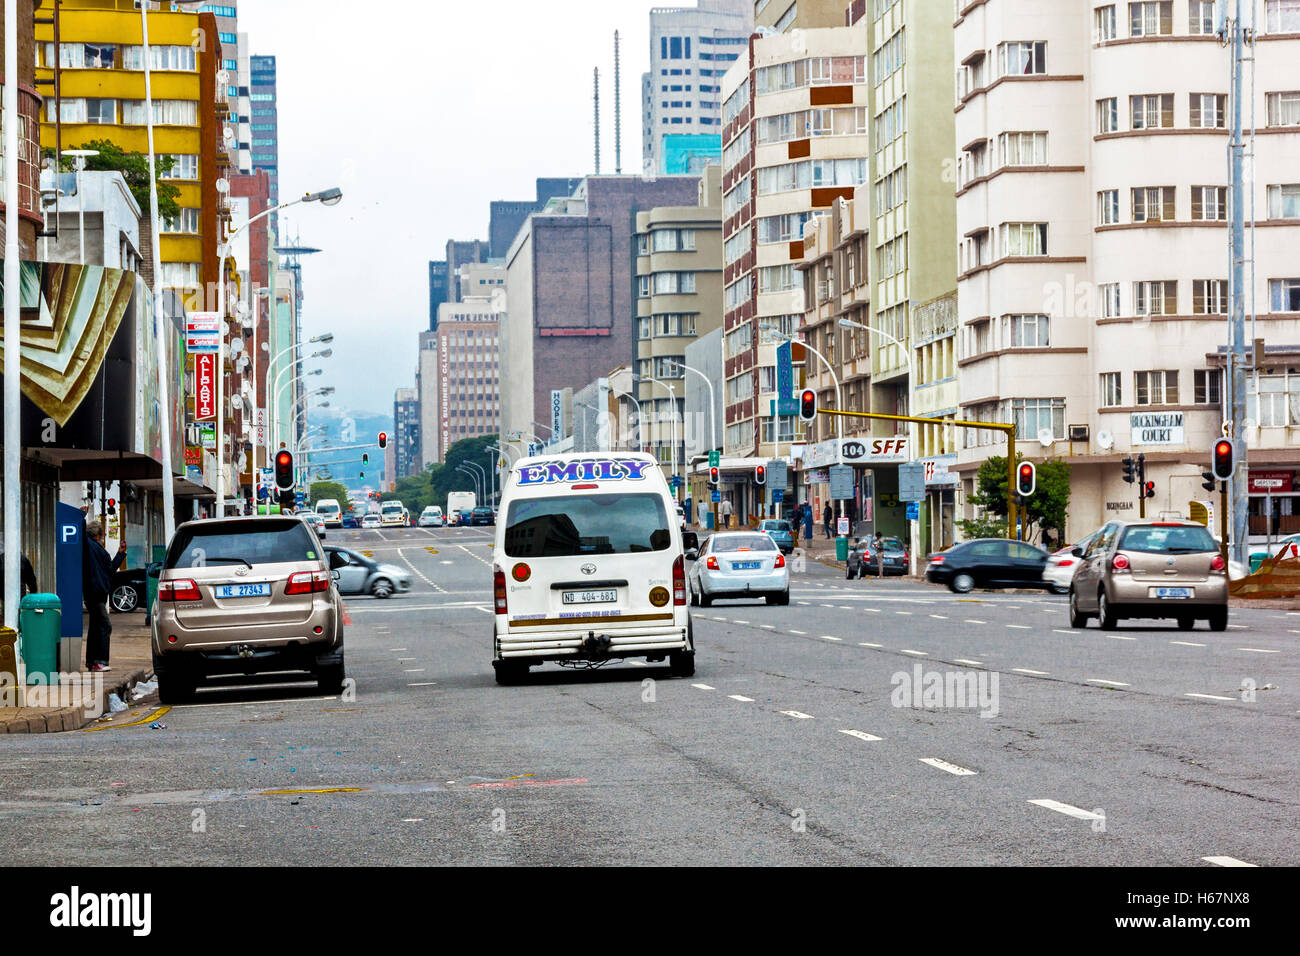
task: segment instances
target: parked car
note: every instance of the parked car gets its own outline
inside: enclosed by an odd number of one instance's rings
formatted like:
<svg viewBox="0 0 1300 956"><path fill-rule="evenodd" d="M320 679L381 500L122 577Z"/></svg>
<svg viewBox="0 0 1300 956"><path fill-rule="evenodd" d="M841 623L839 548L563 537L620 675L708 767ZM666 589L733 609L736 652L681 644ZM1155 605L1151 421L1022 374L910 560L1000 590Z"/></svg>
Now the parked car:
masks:
<svg viewBox="0 0 1300 956"><path fill-rule="evenodd" d="M371 512L362 517L360 527L363 529L379 529L382 525L382 521L381 516L377 513Z"/></svg>
<svg viewBox="0 0 1300 956"><path fill-rule="evenodd" d="M203 678L215 675L297 670L313 674L322 693L338 693L344 682L344 628L341 599L332 579L332 560L302 517L265 517L212 518L185 522L176 531L168 547L158 586L157 612L153 617L151 632L153 663L162 704L188 701Z"/></svg>
<svg viewBox="0 0 1300 956"><path fill-rule="evenodd" d="M1191 630L1198 619L1207 621L1211 630L1225 631L1228 618L1228 568L1207 528L1191 521L1113 521L1104 526L1086 549L1075 548L1075 556L1082 560L1070 586L1070 626L1084 628L1089 618L1096 617L1102 629L1114 629L1123 618L1172 618L1181 630Z"/></svg>
<svg viewBox="0 0 1300 956"><path fill-rule="evenodd" d="M472 510L468 524L475 526L493 526L495 523L495 515L492 508L487 507L477 507Z"/></svg>
<svg viewBox="0 0 1300 956"><path fill-rule="evenodd" d="M795 545L790 522L782 519L764 519L759 522L758 530L767 533L773 540L783 554L791 554Z"/></svg>
<svg viewBox="0 0 1300 956"><path fill-rule="evenodd" d="M1050 555L1044 569L1044 577L1054 594L1068 594L1071 580L1080 563L1080 558L1073 553L1076 548L1086 550L1097 532L1094 532L1075 544L1058 550Z"/></svg>
<svg viewBox="0 0 1300 956"><path fill-rule="evenodd" d="M126 613L138 610L146 610L147 580L147 567L120 569L112 574L109 606L113 612Z"/></svg>
<svg viewBox="0 0 1300 956"><path fill-rule="evenodd" d="M945 585L957 593L966 593L975 588L989 589L1002 588L1049 588L1050 584L1043 579L1043 572L1048 556L1045 550L1031 544L1001 539L978 539L958 544L930 558L925 575L928 581Z"/></svg>
<svg viewBox="0 0 1300 956"><path fill-rule="evenodd" d="M340 593L345 595L370 594L379 599L386 599L394 593L404 593L410 590L412 572L397 565L381 563L349 549L328 545L325 550L332 555L338 554L348 563L342 564L332 560L332 566L337 565L336 585Z"/></svg>
<svg viewBox="0 0 1300 956"><path fill-rule="evenodd" d="M707 607L718 599L763 597L768 604L789 605L789 571L785 558L774 540L767 533L746 531L716 533L709 538L690 572L692 604Z"/></svg>
<svg viewBox="0 0 1300 956"><path fill-rule="evenodd" d="M425 508L421 513L418 520L419 527L442 527L445 523L445 519L441 508L436 505L432 505Z"/></svg>
<svg viewBox="0 0 1300 956"><path fill-rule="evenodd" d="M861 538L849 550L846 566L846 578L849 579L878 574L873 538ZM909 552L899 537L890 536L882 538L883 575L906 575L909 565Z"/></svg>
<svg viewBox="0 0 1300 956"><path fill-rule="evenodd" d="M314 529L319 538L323 540L326 538L326 521L324 516L312 511L306 511L301 513L304 518Z"/></svg>

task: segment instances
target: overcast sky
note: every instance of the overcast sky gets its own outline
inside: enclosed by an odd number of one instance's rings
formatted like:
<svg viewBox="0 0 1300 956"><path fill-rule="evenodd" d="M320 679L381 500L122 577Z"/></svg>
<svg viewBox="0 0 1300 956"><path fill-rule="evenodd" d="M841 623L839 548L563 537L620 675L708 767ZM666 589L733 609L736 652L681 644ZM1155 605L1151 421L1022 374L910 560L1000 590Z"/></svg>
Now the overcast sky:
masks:
<svg viewBox="0 0 1300 956"><path fill-rule="evenodd" d="M338 184L345 191L342 203L332 208L298 206L280 217L282 237L323 250L304 259L304 336L333 331L334 351L319 382L337 387L332 406L391 414L394 388L414 384L418 332L428 326L428 260L442 258L447 239L487 239L490 200L534 198L537 176L579 176L593 171L592 69L601 68L602 172L614 172L613 32L621 31L623 172L641 171L640 80L649 63L648 34L652 0L394 0L380 4L350 0L244 0L239 7L240 30L248 33L251 54L277 56L280 200Z"/></svg>

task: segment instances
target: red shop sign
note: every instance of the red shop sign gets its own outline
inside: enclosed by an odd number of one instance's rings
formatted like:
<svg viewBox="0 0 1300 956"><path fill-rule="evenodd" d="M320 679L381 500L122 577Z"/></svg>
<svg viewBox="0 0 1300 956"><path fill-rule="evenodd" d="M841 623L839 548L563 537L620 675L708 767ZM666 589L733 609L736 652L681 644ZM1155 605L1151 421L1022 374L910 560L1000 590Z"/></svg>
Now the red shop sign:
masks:
<svg viewBox="0 0 1300 956"><path fill-rule="evenodd" d="M216 419L216 379L215 375L216 355L200 353L195 356L195 420Z"/></svg>
<svg viewBox="0 0 1300 956"><path fill-rule="evenodd" d="M1249 475L1248 490L1250 494L1257 494L1264 495L1268 494L1291 493L1293 489L1293 471L1262 471L1250 470Z"/></svg>

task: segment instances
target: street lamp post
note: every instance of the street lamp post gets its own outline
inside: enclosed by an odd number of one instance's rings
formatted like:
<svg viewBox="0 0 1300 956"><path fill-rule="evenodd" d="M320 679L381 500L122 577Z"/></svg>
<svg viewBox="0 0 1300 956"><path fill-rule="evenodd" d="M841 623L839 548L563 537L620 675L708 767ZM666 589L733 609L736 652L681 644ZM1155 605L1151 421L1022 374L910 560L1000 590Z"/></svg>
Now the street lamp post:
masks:
<svg viewBox="0 0 1300 956"><path fill-rule="evenodd" d="M677 471L677 434L676 430L677 410L675 391L671 385L652 376L633 376L637 380L645 380L664 387L669 393L671 399L672 411L670 415L670 474L675 475ZM685 485L684 463L682 481ZM675 500L680 500L676 492L674 496ZM659 420L656 415L656 426Z"/></svg>
<svg viewBox="0 0 1300 956"><path fill-rule="evenodd" d="M476 495L481 500L483 495L482 486L478 471L466 467L470 462L463 462L457 466L456 471L471 478Z"/></svg>
<svg viewBox="0 0 1300 956"><path fill-rule="evenodd" d="M675 366L700 376L708 387L709 399L710 430L712 434L712 443L711 448L721 449L717 427L715 407L715 395L712 381L705 373L696 368L681 363L673 362ZM714 517L714 527L718 527L717 516L717 505L715 502L713 507Z"/></svg>
<svg viewBox="0 0 1300 956"><path fill-rule="evenodd" d="M907 360L908 372L907 390L908 394L908 415L912 415L912 390L915 382L912 350L892 335L867 325L842 318L838 323L841 327L866 330L882 337L902 350ZM919 522L909 520L909 575L916 575L918 570L920 538L919 533ZM915 459L917 454L917 422L908 422L909 461Z"/></svg>
<svg viewBox="0 0 1300 956"><path fill-rule="evenodd" d="M487 472L482 466L475 462L466 460L463 464L473 469L481 480L481 497L487 497L488 491Z"/></svg>
<svg viewBox="0 0 1300 956"><path fill-rule="evenodd" d="M218 516L225 516L225 489L224 418L223 399L225 356L225 335L224 331L226 290L225 265L232 243L242 231L256 222L290 206L305 202L319 202L328 207L336 204L342 199L342 191L336 187L309 194L269 208L250 218L230 233L218 248L218 296L217 311L223 330L218 357L217 390L218 403L217 436L217 450ZM146 60L149 55L146 49Z"/></svg>
<svg viewBox="0 0 1300 956"><path fill-rule="evenodd" d="M641 432L641 425L643 416L641 406L639 401L632 393L618 390L614 390L617 397L626 397L632 401L636 408L637 419L636 424L636 431L637 439L636 448L640 447L642 435Z"/></svg>
<svg viewBox="0 0 1300 956"><path fill-rule="evenodd" d="M283 369L278 370L273 379L270 371L284 355L301 347L305 344L327 344L333 341L333 333L324 333L308 339L306 343L296 342L282 349L267 363L265 375L267 382L266 392L268 404L272 407L268 408L265 442L266 451L265 460L269 464L271 458L273 437L270 422L271 412L278 412L278 404L271 401L274 388L278 387L279 380L283 372L295 365L292 361ZM332 353L332 349L314 353L308 358L329 357L325 352ZM276 428L278 432L278 413L276 419Z"/></svg>

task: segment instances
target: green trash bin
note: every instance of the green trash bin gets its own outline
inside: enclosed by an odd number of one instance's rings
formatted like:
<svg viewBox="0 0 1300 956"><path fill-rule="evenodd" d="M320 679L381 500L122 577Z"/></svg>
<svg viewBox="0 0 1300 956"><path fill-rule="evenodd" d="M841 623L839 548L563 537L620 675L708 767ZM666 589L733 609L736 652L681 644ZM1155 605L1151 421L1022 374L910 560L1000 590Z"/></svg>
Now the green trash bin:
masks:
<svg viewBox="0 0 1300 956"><path fill-rule="evenodd" d="M1267 556L1264 552L1255 552L1250 555L1250 574L1255 574L1259 569L1262 563Z"/></svg>
<svg viewBox="0 0 1300 956"><path fill-rule="evenodd" d="M21 636L22 657L25 665L28 684L50 684L58 682L58 650L61 634L61 601L56 593L33 593L22 598L19 615L19 632Z"/></svg>
<svg viewBox="0 0 1300 956"><path fill-rule="evenodd" d="M847 562L848 552L848 538L845 536L838 536L836 539L836 560L842 562Z"/></svg>

